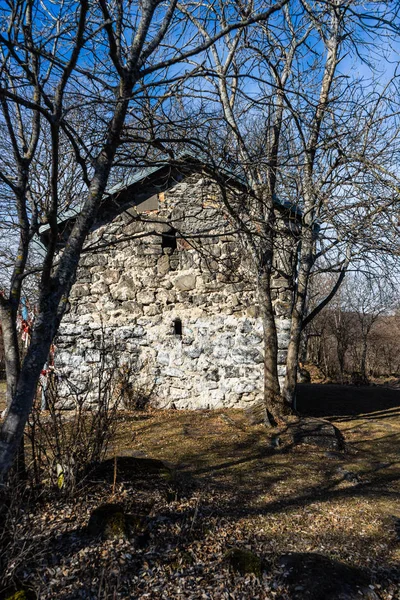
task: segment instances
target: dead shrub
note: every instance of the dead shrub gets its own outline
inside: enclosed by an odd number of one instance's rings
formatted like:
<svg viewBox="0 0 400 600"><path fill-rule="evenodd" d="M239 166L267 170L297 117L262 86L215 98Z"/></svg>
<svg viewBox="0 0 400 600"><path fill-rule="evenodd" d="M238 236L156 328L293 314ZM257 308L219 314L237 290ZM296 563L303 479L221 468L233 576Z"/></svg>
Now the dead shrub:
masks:
<svg viewBox="0 0 400 600"><path fill-rule="evenodd" d="M70 384L68 394L61 396L56 376L47 386L46 395L47 411L40 410L40 400L36 401L28 422L27 434L31 460L28 466L28 471L35 486L49 485L56 486L64 493L71 493L90 471L90 467L104 459L110 443L113 439L118 418L118 410L123 401L123 391L119 385L119 372L116 360L111 361L109 353L104 353L98 366L92 370L92 374L85 387L77 390ZM63 384L64 391L69 381L64 379Z"/></svg>
<svg viewBox="0 0 400 600"><path fill-rule="evenodd" d="M133 357L130 362L125 362L119 367L117 377L116 393L119 395L122 406L126 409L132 411L142 411L147 409L150 403L154 390L155 384L147 379L141 379L140 372L147 372L147 364L140 365L137 357Z"/></svg>

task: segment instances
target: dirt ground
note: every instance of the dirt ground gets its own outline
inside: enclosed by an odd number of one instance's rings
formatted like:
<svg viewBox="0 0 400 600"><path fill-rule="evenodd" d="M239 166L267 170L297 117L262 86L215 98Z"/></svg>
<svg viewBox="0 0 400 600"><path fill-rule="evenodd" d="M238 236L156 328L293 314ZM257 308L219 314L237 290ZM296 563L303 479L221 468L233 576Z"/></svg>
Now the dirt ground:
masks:
<svg viewBox="0 0 400 600"><path fill-rule="evenodd" d="M323 417L340 428L346 439L346 453L332 452L305 445L289 448L275 443L277 435L260 426L250 426L241 410L199 411L155 411L121 414L117 437L109 456L162 459L172 468L173 477L167 481L153 473L130 473L129 477L117 470L99 485L91 482L73 498L44 499L28 518L30 535L38 542L39 552L18 571L20 580L32 586L41 599L75 600L79 598L224 599L271 599L295 600L302 597L302 585L289 585L288 575L280 568L279 557L293 552L305 557L316 554L367 572L370 592L382 600L400 599L399 575L400 555L400 391L381 387L356 387L331 385L301 385L298 392L298 409L302 414ZM91 510L99 504L110 500L122 503L128 512L144 513L149 527L149 539L143 549L129 539L115 542L88 541L82 534ZM248 549L263 559L266 565L261 578L230 572L226 556L232 548ZM305 597L325 599L318 595Z"/></svg>

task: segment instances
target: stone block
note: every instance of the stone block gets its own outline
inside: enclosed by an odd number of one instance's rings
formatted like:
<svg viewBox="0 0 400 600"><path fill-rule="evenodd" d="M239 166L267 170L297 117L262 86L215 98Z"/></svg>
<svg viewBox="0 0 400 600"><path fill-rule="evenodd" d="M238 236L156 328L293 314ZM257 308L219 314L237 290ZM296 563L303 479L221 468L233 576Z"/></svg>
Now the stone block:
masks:
<svg viewBox="0 0 400 600"><path fill-rule="evenodd" d="M192 346L192 347L187 348L184 350L184 354L191 359L195 359L199 358L203 350L201 347L196 346Z"/></svg>
<svg viewBox="0 0 400 600"><path fill-rule="evenodd" d="M145 246L142 250L143 254L146 255L161 255L162 253L162 251L161 244L159 245L151 245Z"/></svg>
<svg viewBox="0 0 400 600"><path fill-rule="evenodd" d="M171 290L161 289L156 294L156 300L162 304L172 304L176 301L176 296L175 292Z"/></svg>
<svg viewBox="0 0 400 600"><path fill-rule="evenodd" d="M100 362L100 358L101 358L99 350L87 350L89 351L85 352L85 361L89 363L96 363Z"/></svg>
<svg viewBox="0 0 400 600"><path fill-rule="evenodd" d="M143 306L140 304L134 301L129 300L127 301L123 301L121 306L127 317L127 319L130 319L141 316L143 313Z"/></svg>
<svg viewBox="0 0 400 600"><path fill-rule="evenodd" d="M249 317L256 318L259 316L260 312L260 310L258 306L253 304L253 305L247 307L246 312L246 313Z"/></svg>
<svg viewBox="0 0 400 600"><path fill-rule="evenodd" d="M235 366L225 366L224 369L224 373L226 378L239 378L241 375L241 371L239 367Z"/></svg>
<svg viewBox="0 0 400 600"><path fill-rule="evenodd" d="M86 284L76 283L72 288L70 296L72 298L81 298L90 294L90 289L88 284Z"/></svg>
<svg viewBox="0 0 400 600"><path fill-rule="evenodd" d="M84 253L80 259L79 265L82 267L106 266L108 262L108 257L105 253L101 254L95 253Z"/></svg>
<svg viewBox="0 0 400 600"><path fill-rule="evenodd" d="M137 293L137 297L136 297L138 302L144 304L142 305L147 305L152 304L155 300L155 295L154 291L144 289L144 290L141 291Z"/></svg>
<svg viewBox="0 0 400 600"><path fill-rule="evenodd" d="M169 366L170 362L170 356L168 353L164 352L159 352L157 356L157 363L161 365L168 366Z"/></svg>
<svg viewBox="0 0 400 600"><path fill-rule="evenodd" d="M260 351L256 348L252 347L253 348L241 347L237 347L232 350L231 355L233 361L238 364L248 364L248 365L256 363L263 363L263 357Z"/></svg>
<svg viewBox="0 0 400 600"><path fill-rule="evenodd" d="M242 380L240 380L232 387L232 391L237 394L240 395L247 393L253 392L256 388L256 386L254 382Z"/></svg>
<svg viewBox="0 0 400 600"><path fill-rule="evenodd" d="M186 376L185 372L179 369L173 367L169 367L165 369L164 369L163 373L165 376L177 378L182 378L182 379L186 378Z"/></svg>
<svg viewBox="0 0 400 600"><path fill-rule="evenodd" d="M90 287L90 294L92 295L96 295L100 296L106 294L108 294L109 290L108 286L102 281L97 281L99 282L92 283Z"/></svg>
<svg viewBox="0 0 400 600"><path fill-rule="evenodd" d="M186 399L190 398L191 394L188 390L178 388L174 387L171 386L169 394L171 399L173 400Z"/></svg>
<svg viewBox="0 0 400 600"><path fill-rule="evenodd" d="M278 345L281 349L285 349L288 347L290 339L290 333L287 331L283 332L279 332L277 335Z"/></svg>
<svg viewBox="0 0 400 600"><path fill-rule="evenodd" d="M247 319L243 319L243 320L239 322L238 329L239 332L244 333L250 333L253 329L253 323L251 320Z"/></svg>
<svg viewBox="0 0 400 600"><path fill-rule="evenodd" d="M103 271L102 276L103 282L108 285L110 285L118 282L120 278L121 274L121 271L116 269L107 269Z"/></svg>
<svg viewBox="0 0 400 600"><path fill-rule="evenodd" d="M176 289L180 291L189 291L194 289L196 285L196 276L193 274L186 274L184 275L180 275L173 278L173 283Z"/></svg>
<svg viewBox="0 0 400 600"><path fill-rule="evenodd" d="M169 272L170 268L170 260L168 255L163 255L158 259L157 264L157 272L160 277L163 277Z"/></svg>
<svg viewBox="0 0 400 600"><path fill-rule="evenodd" d="M146 316L154 316L158 315L162 313L162 309L161 305L153 303L155 304L145 305L144 304L143 311Z"/></svg>
<svg viewBox="0 0 400 600"><path fill-rule="evenodd" d="M141 256L133 257L131 261L129 266L132 268L146 268L155 267L157 264L158 255L148 255L144 256Z"/></svg>
<svg viewBox="0 0 400 600"><path fill-rule="evenodd" d="M277 327L278 331L289 331L291 327L291 320L289 319L282 318L277 320Z"/></svg>
<svg viewBox="0 0 400 600"><path fill-rule="evenodd" d="M230 349L226 346L219 345L212 348L212 355L218 359L224 359L227 357L229 350Z"/></svg>
<svg viewBox="0 0 400 600"><path fill-rule="evenodd" d="M136 288L126 284L117 284L110 287L110 292L113 299L121 301L131 301L136 299Z"/></svg>

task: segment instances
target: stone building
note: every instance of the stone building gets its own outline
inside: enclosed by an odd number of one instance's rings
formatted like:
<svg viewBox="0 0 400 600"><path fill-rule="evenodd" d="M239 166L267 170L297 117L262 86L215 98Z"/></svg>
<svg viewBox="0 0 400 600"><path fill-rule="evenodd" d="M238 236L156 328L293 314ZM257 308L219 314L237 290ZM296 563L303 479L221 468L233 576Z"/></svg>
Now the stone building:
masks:
<svg viewBox="0 0 400 600"><path fill-rule="evenodd" d="M137 172L131 179L110 189L81 259L76 282L71 293L69 310L62 322L56 344L56 366L63 396L86 390L88 403L96 401L95 382L97 369L104 360L110 364L117 357L118 369L127 373L134 362L140 371L132 376L132 386L145 390L153 404L160 407L193 408L244 407L261 396L263 387L263 339L251 271L232 225L220 210L220 190L199 162L192 161L185 166L175 167L167 164ZM283 377L288 334L296 243L293 231L300 221L297 212L277 202L280 252L273 283L274 304L277 317L280 366L279 375ZM241 182L225 175L229 193L239 201L243 188ZM62 224L66 232L74 217L70 215ZM46 228L41 231L42 241L46 241Z"/></svg>

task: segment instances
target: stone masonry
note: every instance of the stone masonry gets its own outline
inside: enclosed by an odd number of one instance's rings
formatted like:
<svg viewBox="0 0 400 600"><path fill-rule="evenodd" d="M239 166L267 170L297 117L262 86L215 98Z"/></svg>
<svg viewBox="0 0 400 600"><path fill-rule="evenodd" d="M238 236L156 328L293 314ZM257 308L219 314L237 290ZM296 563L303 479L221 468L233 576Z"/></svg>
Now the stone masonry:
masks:
<svg viewBox="0 0 400 600"><path fill-rule="evenodd" d="M61 395L68 398L71 388L77 392L89 389L87 403L96 401L96 370L104 359L112 369L111 347L120 369L136 361L140 369L135 381L148 389L152 404L161 407L194 408L243 407L261 397L263 388L263 336L250 268L229 222L218 210L218 189L204 173L166 173L160 171L120 187L111 197L89 239L70 298L70 308L63 320L56 345L56 367L59 377ZM279 221L281 250L273 285L274 306L277 316L279 351L279 376L283 377L290 322L288 316L291 305L295 239L293 235L293 218L283 209Z"/></svg>

